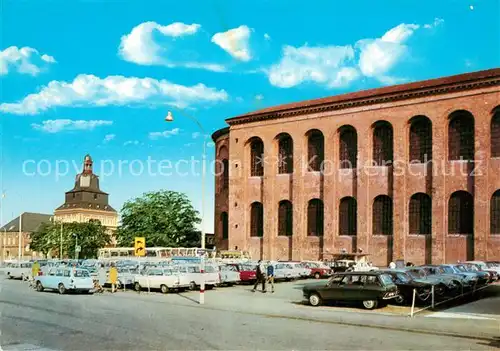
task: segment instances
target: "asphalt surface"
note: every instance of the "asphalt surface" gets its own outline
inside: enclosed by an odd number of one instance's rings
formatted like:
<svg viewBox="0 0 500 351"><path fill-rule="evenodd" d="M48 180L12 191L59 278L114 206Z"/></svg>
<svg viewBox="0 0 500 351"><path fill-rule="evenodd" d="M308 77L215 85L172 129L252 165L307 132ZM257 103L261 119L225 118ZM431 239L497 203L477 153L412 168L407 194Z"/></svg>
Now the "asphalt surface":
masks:
<svg viewBox="0 0 500 351"><path fill-rule="evenodd" d="M168 295L126 292L85 295L61 295L49 292L40 293L28 288L26 283L5 280L0 277L1 345L3 350L21 350L35 347L41 350L202 350L277 350L282 349L305 350L319 349L340 350L403 350L427 350L431 349L454 350L491 350L500 346L500 341L487 341L371 328L340 325L249 313L211 309L210 299L215 300L215 295L224 296L224 290L207 292L205 305L201 307L195 303L196 293L190 293L182 296L173 294Z"/></svg>

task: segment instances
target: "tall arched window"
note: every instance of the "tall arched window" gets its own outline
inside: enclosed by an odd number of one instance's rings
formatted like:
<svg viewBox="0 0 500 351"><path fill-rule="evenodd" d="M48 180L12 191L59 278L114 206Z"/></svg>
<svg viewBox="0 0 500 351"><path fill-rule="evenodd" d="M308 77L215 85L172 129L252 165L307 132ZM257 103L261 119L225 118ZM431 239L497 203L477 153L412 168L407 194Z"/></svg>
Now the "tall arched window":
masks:
<svg viewBox="0 0 500 351"><path fill-rule="evenodd" d="M410 131L410 139L409 150L410 162L415 163L424 163L428 161L432 160L432 123L427 117L423 116L419 116L412 118L411 122Z"/></svg>
<svg viewBox="0 0 500 351"><path fill-rule="evenodd" d="M474 203L473 196L469 193L465 191L456 191L450 196L448 207L448 234L472 234L474 231Z"/></svg>
<svg viewBox="0 0 500 351"><path fill-rule="evenodd" d="M278 147L279 151L278 158L278 174L288 174L293 173L293 140L289 134L284 133L278 136Z"/></svg>
<svg viewBox="0 0 500 351"><path fill-rule="evenodd" d="M462 110L453 112L450 116L450 119L448 131L448 150L449 160L474 160L474 118L470 112Z"/></svg>
<svg viewBox="0 0 500 351"><path fill-rule="evenodd" d="M389 196L385 195L379 195L374 199L373 208L372 220L373 226L373 234L376 235L393 235L393 209L392 200Z"/></svg>
<svg viewBox="0 0 500 351"><path fill-rule="evenodd" d="M375 166L387 166L392 164L393 158L393 132L392 125L385 121L379 121L374 124L373 133L373 158Z"/></svg>
<svg viewBox="0 0 500 351"><path fill-rule="evenodd" d="M500 157L500 105L499 107L495 108L491 124L491 157Z"/></svg>
<svg viewBox="0 0 500 351"><path fill-rule="evenodd" d="M409 234L431 234L432 222L432 202L430 196L424 193L416 193L410 198L409 207Z"/></svg>
<svg viewBox="0 0 500 351"><path fill-rule="evenodd" d="M353 169L357 168L357 133L353 126L344 126L339 129L340 133L339 138L340 142L339 157L340 169Z"/></svg>
<svg viewBox="0 0 500 351"><path fill-rule="evenodd" d="M264 172L264 145L261 139L256 137L251 140L250 144L251 162L251 176L263 176Z"/></svg>
<svg viewBox="0 0 500 351"><path fill-rule="evenodd" d="M307 220L308 226L307 225L308 231L308 235L313 236L322 236L324 228L324 210L323 201L319 199L313 199L309 201L307 214L308 218Z"/></svg>
<svg viewBox="0 0 500 351"><path fill-rule="evenodd" d="M221 221L220 225L222 232L222 239L224 240L228 239L229 233L228 214L227 212L222 212L220 217L220 221Z"/></svg>
<svg viewBox="0 0 500 351"><path fill-rule="evenodd" d="M263 207L262 203L259 202L255 202L251 204L251 236L257 237L261 237L263 236L264 228L263 211Z"/></svg>
<svg viewBox="0 0 500 351"><path fill-rule="evenodd" d="M313 130L307 133L308 139L308 171L312 172L313 171L322 171L322 169L324 158L324 137L322 132L318 130Z"/></svg>
<svg viewBox="0 0 500 351"><path fill-rule="evenodd" d="M497 190L493 195L491 199L490 210L491 214L490 215L490 233L493 234L500 234L500 190Z"/></svg>
<svg viewBox="0 0 500 351"><path fill-rule="evenodd" d="M278 235L283 236L292 236L293 230L293 207L291 202L287 200L283 200L279 202L278 217Z"/></svg>
<svg viewBox="0 0 500 351"><path fill-rule="evenodd" d="M222 172L222 178L221 180L222 184L222 188L223 190L227 190L229 187L229 163L228 159L223 159L222 162L223 171Z"/></svg>
<svg viewBox="0 0 500 351"><path fill-rule="evenodd" d="M355 198L351 197L345 197L341 199L339 207L339 235L357 235L357 202Z"/></svg>

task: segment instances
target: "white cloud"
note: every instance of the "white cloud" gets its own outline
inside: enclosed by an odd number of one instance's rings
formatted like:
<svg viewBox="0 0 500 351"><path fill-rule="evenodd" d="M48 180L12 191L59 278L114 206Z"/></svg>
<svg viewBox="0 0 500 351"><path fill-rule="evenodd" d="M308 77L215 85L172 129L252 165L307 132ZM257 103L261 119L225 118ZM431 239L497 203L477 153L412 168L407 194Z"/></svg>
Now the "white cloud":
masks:
<svg viewBox="0 0 500 351"><path fill-rule="evenodd" d="M137 140L128 140L130 141L126 141L123 145L125 146L134 145L136 146L140 144L141 143Z"/></svg>
<svg viewBox="0 0 500 351"><path fill-rule="evenodd" d="M115 139L116 137L116 135L114 134L107 134L109 135L105 135L104 140L105 143L109 142Z"/></svg>
<svg viewBox="0 0 500 351"><path fill-rule="evenodd" d="M162 132L150 132L149 134L149 138L152 140L156 140L160 138L168 138L174 135L178 135L180 131L180 129L179 128L175 128L171 130L166 130Z"/></svg>
<svg viewBox="0 0 500 351"><path fill-rule="evenodd" d="M201 136L201 133L199 132L193 132L192 134L192 138L195 139Z"/></svg>
<svg viewBox="0 0 500 351"><path fill-rule="evenodd" d="M0 52L0 75L8 74L11 69L21 74L28 74L34 76L38 75L43 70L50 64L56 63L55 58L46 54L41 55L36 49L28 47L19 48L15 46L11 46Z"/></svg>
<svg viewBox="0 0 500 351"><path fill-rule="evenodd" d="M55 120L48 120L44 121L40 124L33 123L31 125L33 129L49 133L56 133L64 131L87 130L92 130L96 128L96 127L113 125L113 121L99 120L80 120L60 119Z"/></svg>
<svg viewBox="0 0 500 351"><path fill-rule="evenodd" d="M267 33L264 34L264 39L267 40L271 40L271 38L269 34Z"/></svg>
<svg viewBox="0 0 500 351"><path fill-rule="evenodd" d="M211 41L220 47L227 52L232 56L237 59L243 61L249 61L252 57L249 46L249 42L251 30L248 26L242 24L242 26L223 32L216 33L212 38Z"/></svg>
<svg viewBox="0 0 500 351"><path fill-rule="evenodd" d="M8 113L23 115L28 114L33 115L55 107L78 107L115 105L119 106L130 105L171 105L179 107L185 107L191 104L200 103L226 101L229 97L225 91L207 87L203 84L188 86L178 85L165 80L158 80L151 78L144 78L117 76L109 76L105 78L100 78L94 75L80 74L72 82L58 81L52 81L46 86L42 87L38 93L34 93L15 103L0 103L0 111Z"/></svg>
<svg viewBox="0 0 500 351"><path fill-rule="evenodd" d="M259 101L263 100L264 98L265 97L261 94L259 94L255 96L255 99Z"/></svg>
<svg viewBox="0 0 500 351"><path fill-rule="evenodd" d="M425 24L424 27L426 29L431 29L439 26L444 23L444 20L440 18L435 18L433 23L431 24Z"/></svg>

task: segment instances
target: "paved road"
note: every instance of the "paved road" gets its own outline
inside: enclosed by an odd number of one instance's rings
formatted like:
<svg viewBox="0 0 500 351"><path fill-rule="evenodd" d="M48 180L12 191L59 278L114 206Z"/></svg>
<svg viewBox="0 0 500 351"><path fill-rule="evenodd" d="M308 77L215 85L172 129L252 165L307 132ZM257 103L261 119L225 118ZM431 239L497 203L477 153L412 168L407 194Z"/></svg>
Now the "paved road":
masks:
<svg viewBox="0 0 500 351"><path fill-rule="evenodd" d="M60 295L48 292L39 293L28 288L23 282L2 280L0 300L1 316L1 342L3 350L20 350L20 344L34 345L49 350L89 350L104 349L113 350L208 349L212 350L223 349L253 350L258 349L290 349L299 350L322 349L406 350L439 349L457 349L489 350L495 347L494 343L467 339L419 334L370 328L335 325L324 323L273 317L240 312L212 310L208 304L202 308L178 295L169 296L127 293L96 295ZM207 300L217 291L207 293Z"/></svg>

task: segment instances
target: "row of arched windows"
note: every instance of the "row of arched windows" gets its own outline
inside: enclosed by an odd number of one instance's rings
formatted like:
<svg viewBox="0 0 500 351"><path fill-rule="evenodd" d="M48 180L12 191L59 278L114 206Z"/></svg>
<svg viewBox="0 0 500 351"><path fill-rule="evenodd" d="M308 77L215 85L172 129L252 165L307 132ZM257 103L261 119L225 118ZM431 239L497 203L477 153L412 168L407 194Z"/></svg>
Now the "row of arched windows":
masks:
<svg viewBox="0 0 500 351"><path fill-rule="evenodd" d="M450 114L448 129L448 160L474 160L475 124L473 115L469 111L459 110ZM410 119L409 138L409 162L414 163L425 163L432 160L432 121L425 116L417 116ZM372 156L373 164L377 166L387 166L393 162L394 150L393 129L391 124L386 121L378 121L373 126L373 133ZM339 160L340 168L357 168L358 138L356 129L352 126L347 125L339 128ZM321 171L324 159L324 134L319 130L315 129L306 133L307 141L308 171ZM288 133L281 133L276 138L278 142L278 174L293 173L293 139ZM251 176L262 176L264 172L264 143L259 137L253 137L250 141ZM493 117L491 123L491 157L500 157L500 106L493 111Z"/></svg>
<svg viewBox="0 0 500 351"><path fill-rule="evenodd" d="M474 200L472 195L465 191L457 191L451 195L448 204L448 234L474 234ZM423 193L416 193L409 199L409 234L431 234L432 224L432 201L430 195ZM372 209L372 231L374 235L393 235L393 202L390 196L380 195L374 199ZM340 200L338 221L339 235L357 235L357 200L353 197L345 197ZM324 236L324 208L323 201L319 199L312 199L308 202L307 213L307 232L309 236ZM278 205L278 236L293 236L293 204L288 200L281 200ZM250 230L251 236L262 237L264 232L264 210L261 202L253 202L250 209ZM500 189L491 196L490 211L490 234L500 234ZM220 219L223 239L227 239L229 234L228 217L227 212L223 212Z"/></svg>

